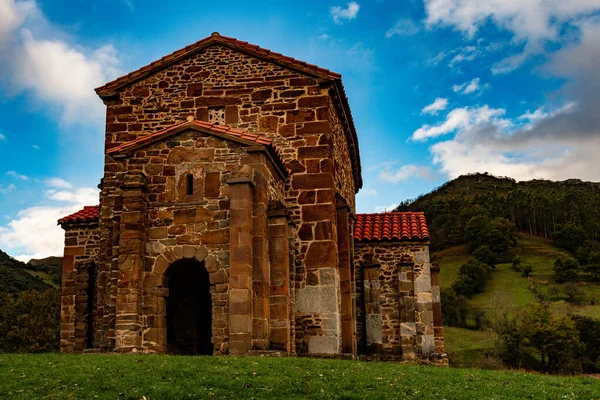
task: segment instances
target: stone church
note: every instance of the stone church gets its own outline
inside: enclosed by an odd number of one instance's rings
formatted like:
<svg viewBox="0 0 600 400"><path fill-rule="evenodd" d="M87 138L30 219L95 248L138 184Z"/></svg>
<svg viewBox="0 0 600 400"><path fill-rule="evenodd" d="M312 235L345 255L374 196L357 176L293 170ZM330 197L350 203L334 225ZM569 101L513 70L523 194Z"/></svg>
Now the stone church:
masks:
<svg viewBox="0 0 600 400"><path fill-rule="evenodd" d="M355 214L355 195L362 186L358 138L340 74L214 32L212 35L96 89L106 108L105 161L99 203L58 220L65 232L61 317L61 351L66 352L100 351L187 354L251 354L304 355L443 362L445 358L437 268L429 262L429 233L423 213Z"/></svg>

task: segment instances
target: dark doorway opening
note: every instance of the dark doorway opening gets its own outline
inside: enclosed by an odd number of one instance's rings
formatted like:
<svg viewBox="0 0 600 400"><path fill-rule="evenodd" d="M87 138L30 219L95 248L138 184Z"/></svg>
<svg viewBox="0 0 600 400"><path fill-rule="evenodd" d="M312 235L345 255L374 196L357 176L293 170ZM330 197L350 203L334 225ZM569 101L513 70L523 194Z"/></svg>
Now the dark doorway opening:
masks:
<svg viewBox="0 0 600 400"><path fill-rule="evenodd" d="M192 259L184 259L174 262L168 269L166 275L166 283L169 290L166 307L167 337L167 351L172 354L205 355L213 355L212 334L212 310L209 275L202 263Z"/></svg>

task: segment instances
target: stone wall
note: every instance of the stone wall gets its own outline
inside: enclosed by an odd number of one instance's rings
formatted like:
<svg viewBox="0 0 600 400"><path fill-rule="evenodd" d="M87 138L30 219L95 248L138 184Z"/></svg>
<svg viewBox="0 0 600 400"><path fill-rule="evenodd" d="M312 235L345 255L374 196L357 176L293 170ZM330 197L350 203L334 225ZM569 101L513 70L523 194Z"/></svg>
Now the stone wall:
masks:
<svg viewBox="0 0 600 400"><path fill-rule="evenodd" d="M100 232L97 223L82 223L78 224L64 224L65 234L65 242L62 277L61 316L61 331L60 344L62 352L79 352L99 342L99 337L89 330L97 331L99 327L99 321L105 311L104 307L94 305L104 303L103 290L106 283L106 275L98 272L96 263L99 249Z"/></svg>
<svg viewBox="0 0 600 400"><path fill-rule="evenodd" d="M331 100L332 83L311 77L219 45L214 45L195 55L122 89L118 95L104 101L107 106L106 149L159 130L192 116L197 119L207 121L211 108L222 108L226 125L259 133L273 140L292 175L285 188L285 199L292 220L297 228L294 282L296 322L294 336L298 352L338 353L340 349L340 304L337 239L335 211L335 194L340 192L353 210L355 186L351 172L350 162L336 164L333 159L350 160L346 135L342 127L340 110ZM102 213L107 219L101 225L107 227L104 236L108 255L112 234L108 232L115 220L108 220L116 184L112 181L118 168L112 160L106 159L103 198L107 198ZM149 199L164 197L157 188L148 191ZM323 298L323 302L305 301L317 293Z"/></svg>
<svg viewBox="0 0 600 400"><path fill-rule="evenodd" d="M356 266L355 275L356 288L355 295L357 307L357 341L360 354L376 354L392 358L396 357L405 360L415 360L430 359L436 362L444 358L443 333L441 326L441 319L434 318L434 310L438 310L441 317L439 290L437 283L437 269L432 275L429 257L428 243L412 242L375 242L371 243L355 243L354 261Z"/></svg>

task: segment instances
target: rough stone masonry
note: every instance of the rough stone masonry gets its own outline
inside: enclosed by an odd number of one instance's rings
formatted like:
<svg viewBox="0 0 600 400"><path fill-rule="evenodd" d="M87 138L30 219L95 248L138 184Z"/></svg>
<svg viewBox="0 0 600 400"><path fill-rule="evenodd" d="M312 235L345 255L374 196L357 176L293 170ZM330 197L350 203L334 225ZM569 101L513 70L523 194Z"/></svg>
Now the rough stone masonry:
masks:
<svg viewBox="0 0 600 400"><path fill-rule="evenodd" d="M423 213L355 214L355 195L362 186L358 139L340 74L216 33L95 90L107 107L104 172L98 206L89 206L58 221L66 232L61 307L61 351L66 352L100 351L190 354L250 354L364 356L381 359L446 363L436 267L429 262L429 235Z"/></svg>

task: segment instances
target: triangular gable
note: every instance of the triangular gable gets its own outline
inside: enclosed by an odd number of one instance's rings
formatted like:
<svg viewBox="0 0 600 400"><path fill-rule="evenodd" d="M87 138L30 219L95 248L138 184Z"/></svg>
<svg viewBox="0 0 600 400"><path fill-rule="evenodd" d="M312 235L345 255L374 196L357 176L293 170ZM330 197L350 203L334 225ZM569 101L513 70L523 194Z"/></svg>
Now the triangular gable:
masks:
<svg viewBox="0 0 600 400"><path fill-rule="evenodd" d="M210 36L174 52L139 69L95 89L99 97L112 94L108 92L118 91L121 88L133 82L141 79L178 62L197 53L211 45L216 44L224 45L233 49L261 59L266 60L303 73L312 76L323 79L330 80L340 79L341 75L326 69L269 50L237 39L221 35L216 32Z"/></svg>
<svg viewBox="0 0 600 400"><path fill-rule="evenodd" d="M107 150L107 154L117 158L125 157L134 151L188 130L193 130L251 147L262 147L278 170L283 177L287 177L287 170L276 149L271 140L263 136L246 132L223 125L212 124L207 122L194 120L177 123L160 131L147 135L142 136L132 141L124 143L118 146Z"/></svg>
<svg viewBox="0 0 600 400"><path fill-rule="evenodd" d="M168 67L184 59L193 55L214 44L222 45L252 56L281 65L292 70L332 82L334 88L333 93L336 105L341 111L349 149L352 155L351 161L352 165L356 192L363 186L357 134L347 96L341 79L341 75L326 69L271 51L267 49L214 32L212 35L172 53L139 69L95 89L96 93L103 99L108 99L118 94L120 89Z"/></svg>

